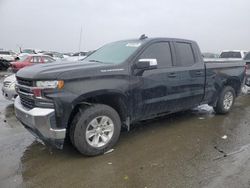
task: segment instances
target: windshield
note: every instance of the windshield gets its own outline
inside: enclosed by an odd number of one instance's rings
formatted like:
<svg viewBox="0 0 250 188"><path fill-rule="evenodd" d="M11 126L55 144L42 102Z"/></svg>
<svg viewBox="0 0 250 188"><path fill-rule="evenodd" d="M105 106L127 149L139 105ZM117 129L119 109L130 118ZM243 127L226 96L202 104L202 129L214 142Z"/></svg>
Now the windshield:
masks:
<svg viewBox="0 0 250 188"><path fill-rule="evenodd" d="M120 41L112 43L106 45L102 47L92 54L88 56L85 60L90 61L104 63L118 64L122 63L140 47L142 43L141 41Z"/></svg>
<svg viewBox="0 0 250 188"><path fill-rule="evenodd" d="M230 51L232 52L222 52L220 56L220 58L242 58L241 55L241 53L239 52L234 52Z"/></svg>
<svg viewBox="0 0 250 188"><path fill-rule="evenodd" d="M22 50L22 53L34 54L34 50L30 49L26 49Z"/></svg>

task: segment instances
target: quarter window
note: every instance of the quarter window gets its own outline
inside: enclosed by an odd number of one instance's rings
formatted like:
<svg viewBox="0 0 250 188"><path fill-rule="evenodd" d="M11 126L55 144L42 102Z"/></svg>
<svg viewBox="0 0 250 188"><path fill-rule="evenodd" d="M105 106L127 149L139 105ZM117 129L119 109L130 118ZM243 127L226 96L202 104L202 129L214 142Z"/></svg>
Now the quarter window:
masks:
<svg viewBox="0 0 250 188"><path fill-rule="evenodd" d="M170 46L168 42L160 42L152 44L141 54L140 59L156 59L158 64L158 68L167 67L171 67L172 65L172 58L171 53Z"/></svg>

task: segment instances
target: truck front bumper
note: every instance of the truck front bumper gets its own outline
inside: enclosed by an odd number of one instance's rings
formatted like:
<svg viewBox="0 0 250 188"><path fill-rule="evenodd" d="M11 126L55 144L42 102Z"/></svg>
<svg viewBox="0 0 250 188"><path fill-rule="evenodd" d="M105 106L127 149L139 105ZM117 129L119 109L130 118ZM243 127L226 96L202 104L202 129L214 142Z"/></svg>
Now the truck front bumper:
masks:
<svg viewBox="0 0 250 188"><path fill-rule="evenodd" d="M32 109L28 109L22 105L19 96L15 99L14 108L15 106L15 113L17 118L24 126L27 130L29 130L32 134L46 143L47 143L61 149L63 148L63 146L66 134L66 129L56 129L52 127L55 127L55 110L51 108L40 108L36 107Z"/></svg>

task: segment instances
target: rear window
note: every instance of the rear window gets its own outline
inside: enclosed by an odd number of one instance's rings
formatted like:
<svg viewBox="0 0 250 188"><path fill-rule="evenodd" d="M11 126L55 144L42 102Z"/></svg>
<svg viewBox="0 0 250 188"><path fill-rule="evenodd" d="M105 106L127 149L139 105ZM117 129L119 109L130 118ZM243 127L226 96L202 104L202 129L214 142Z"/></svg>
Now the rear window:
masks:
<svg viewBox="0 0 250 188"><path fill-rule="evenodd" d="M176 42L177 59L176 65L179 66L190 66L194 64L195 62L194 54L192 48L191 44L189 43Z"/></svg>
<svg viewBox="0 0 250 188"><path fill-rule="evenodd" d="M242 58L241 55L241 53L239 52L222 52L220 56L220 58Z"/></svg>

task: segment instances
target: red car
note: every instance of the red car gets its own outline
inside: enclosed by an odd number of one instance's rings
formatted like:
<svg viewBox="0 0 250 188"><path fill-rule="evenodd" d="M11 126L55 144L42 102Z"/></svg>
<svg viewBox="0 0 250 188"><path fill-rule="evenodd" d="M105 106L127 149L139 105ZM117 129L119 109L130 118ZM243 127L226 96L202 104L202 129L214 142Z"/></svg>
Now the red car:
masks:
<svg viewBox="0 0 250 188"><path fill-rule="evenodd" d="M24 67L33 65L41 63L49 63L55 61L53 58L47 55L27 55L29 56L22 57L19 61L13 62L11 63L11 67L13 72L16 72L22 68L24 68Z"/></svg>

